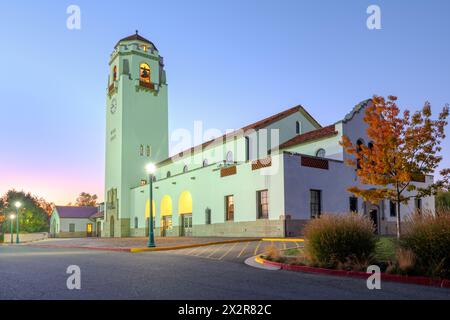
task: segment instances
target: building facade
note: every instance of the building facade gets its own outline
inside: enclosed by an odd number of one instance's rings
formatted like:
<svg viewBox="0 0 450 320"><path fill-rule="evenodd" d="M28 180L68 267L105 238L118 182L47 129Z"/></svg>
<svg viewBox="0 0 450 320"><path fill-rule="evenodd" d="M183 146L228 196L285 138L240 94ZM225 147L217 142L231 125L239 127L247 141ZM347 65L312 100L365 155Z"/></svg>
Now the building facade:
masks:
<svg viewBox="0 0 450 320"><path fill-rule="evenodd" d="M103 217L103 211L101 211L101 207L86 207L64 206L55 206L50 219L50 237L57 238L68 238L91 237L97 237L101 236L101 220Z"/></svg>
<svg viewBox="0 0 450 320"><path fill-rule="evenodd" d="M334 124L323 127L301 106L297 106L169 157L167 80L163 60L154 44L136 34L118 41L110 58L107 97L105 208L102 236L113 237L144 236L148 234L148 220L150 215L149 182L145 169L146 163L153 162L158 166L153 181L153 207L156 236L196 236L283 237L300 235L306 222L324 213L341 213L353 211L370 217L381 235L395 233L396 210L388 200L374 205L352 196L346 189L358 184L356 168L350 167L343 162L347 156L339 143L346 134L353 142L369 143L363 118L365 108L371 103L369 99L358 104L346 115ZM402 208L404 216L418 208L434 210L434 197L413 200ZM431 183L434 177L428 176L415 183L422 184Z"/></svg>

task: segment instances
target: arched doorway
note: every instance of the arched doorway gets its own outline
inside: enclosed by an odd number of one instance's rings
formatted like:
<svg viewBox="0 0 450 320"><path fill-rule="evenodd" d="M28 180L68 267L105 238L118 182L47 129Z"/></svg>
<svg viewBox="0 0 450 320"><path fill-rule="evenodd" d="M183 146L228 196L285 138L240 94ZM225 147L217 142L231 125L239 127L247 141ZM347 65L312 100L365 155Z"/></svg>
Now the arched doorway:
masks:
<svg viewBox="0 0 450 320"><path fill-rule="evenodd" d="M114 237L114 216L110 216L110 237Z"/></svg>
<svg viewBox="0 0 450 320"><path fill-rule="evenodd" d="M149 226L150 208L150 200L148 200L146 201L145 212L145 222L146 220L145 227L145 236L148 237L149 235ZM155 229L155 221L156 211L155 200L153 200L152 203L153 222L153 226Z"/></svg>
<svg viewBox="0 0 450 320"><path fill-rule="evenodd" d="M191 192L185 191L183 192L182 192L179 199L178 208L178 212L180 216L181 234L181 236L185 236L187 237L192 236L192 197L190 193Z"/></svg>
<svg viewBox="0 0 450 320"><path fill-rule="evenodd" d="M165 237L166 235L167 237L167 232L172 229L172 201L170 196L166 195L165 194L161 201L160 211L161 223L161 236Z"/></svg>

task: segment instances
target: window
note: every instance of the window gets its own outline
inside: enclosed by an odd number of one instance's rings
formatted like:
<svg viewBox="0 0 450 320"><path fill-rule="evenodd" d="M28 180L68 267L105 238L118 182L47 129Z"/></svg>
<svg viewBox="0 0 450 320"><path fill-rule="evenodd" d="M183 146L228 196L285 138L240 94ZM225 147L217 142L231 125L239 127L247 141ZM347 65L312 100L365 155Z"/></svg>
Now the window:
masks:
<svg viewBox="0 0 450 320"><path fill-rule="evenodd" d="M362 139L358 139L357 142L357 151L358 153L362 151L362 145L364 144L364 140ZM360 160L358 156L357 163L357 169L361 169L360 162Z"/></svg>
<svg viewBox="0 0 450 320"><path fill-rule="evenodd" d="M205 159L203 161L203 167L207 167L208 165L208 161L209 160Z"/></svg>
<svg viewBox="0 0 450 320"><path fill-rule="evenodd" d="M186 164L183 168L183 173L187 173L188 171L188 167Z"/></svg>
<svg viewBox="0 0 450 320"><path fill-rule="evenodd" d="M75 224L71 223L70 225L69 223L69 232L75 232Z"/></svg>
<svg viewBox="0 0 450 320"><path fill-rule="evenodd" d="M171 177L171 173L169 170L166 175L167 178Z"/></svg>
<svg viewBox="0 0 450 320"><path fill-rule="evenodd" d="M234 197L233 195L229 195L225 197L225 201L226 217L225 216L226 221L233 221L234 219Z"/></svg>
<svg viewBox="0 0 450 320"><path fill-rule="evenodd" d="M321 148L322 149L317 150L316 155L316 157L324 158L326 154L326 151L325 150Z"/></svg>
<svg viewBox="0 0 450 320"><path fill-rule="evenodd" d="M140 151L140 156L143 156L144 154L144 146L142 145L140 145L140 149L139 153Z"/></svg>
<svg viewBox="0 0 450 320"><path fill-rule="evenodd" d="M151 147L148 145L147 144L146 151L147 157L150 157L151 155Z"/></svg>
<svg viewBox="0 0 450 320"><path fill-rule="evenodd" d="M396 213L397 209L396 211L396 204L392 201L390 201L390 217L396 217L397 214Z"/></svg>
<svg viewBox="0 0 450 320"><path fill-rule="evenodd" d="M117 66L114 66L113 71L113 81L116 81L117 79Z"/></svg>
<svg viewBox="0 0 450 320"><path fill-rule="evenodd" d="M135 217L134 220L134 228L138 228L138 217Z"/></svg>
<svg viewBox="0 0 450 320"><path fill-rule="evenodd" d="M420 210L419 211L422 209L422 199L420 198L415 198L415 206L416 210Z"/></svg>
<svg viewBox="0 0 450 320"><path fill-rule="evenodd" d="M301 134L301 123L298 121L296 121L296 134Z"/></svg>
<svg viewBox="0 0 450 320"><path fill-rule="evenodd" d="M209 225L210 223L211 225L211 210L210 208L206 208L205 213L205 224Z"/></svg>
<svg viewBox="0 0 450 320"><path fill-rule="evenodd" d="M246 161L249 161L250 159L250 137L246 136L245 139L245 157Z"/></svg>
<svg viewBox="0 0 450 320"><path fill-rule="evenodd" d="M350 197L349 200L349 204L350 212L358 212L358 198L356 197Z"/></svg>
<svg viewBox="0 0 450 320"><path fill-rule="evenodd" d="M321 207L321 190L310 190L310 206L311 218L318 218L320 217L322 208Z"/></svg>
<svg viewBox="0 0 450 320"><path fill-rule="evenodd" d="M142 63L140 66L140 80L141 82L150 83L150 68L147 63Z"/></svg>
<svg viewBox="0 0 450 320"><path fill-rule="evenodd" d="M257 205L258 215L258 219L268 219L269 213L268 191L269 190L263 190L261 191L257 191Z"/></svg>
<svg viewBox="0 0 450 320"><path fill-rule="evenodd" d="M226 155L226 161L228 164L233 163L233 153L232 151L228 151Z"/></svg>

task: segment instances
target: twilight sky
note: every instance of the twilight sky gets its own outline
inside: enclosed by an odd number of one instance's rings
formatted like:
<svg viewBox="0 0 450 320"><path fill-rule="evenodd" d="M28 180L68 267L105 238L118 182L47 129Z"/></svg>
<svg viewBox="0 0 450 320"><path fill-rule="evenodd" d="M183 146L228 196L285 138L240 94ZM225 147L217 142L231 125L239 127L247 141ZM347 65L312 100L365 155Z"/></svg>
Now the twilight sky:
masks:
<svg viewBox="0 0 450 320"><path fill-rule="evenodd" d="M88 1L30 1L0 1L1 74L0 81L0 195L12 188L28 191L58 204L72 203L81 191L96 193L103 198L105 120L104 115L109 54L118 40L139 30L140 34L154 42L165 59L169 88L169 119L171 131L181 127L192 131L194 121L201 120L205 129L217 128L223 131L240 127L301 103L323 126L341 119L356 103L373 95L398 95L400 107L418 110L429 99L436 114L450 99L450 1L389 0L291 1L240 0ZM366 27L367 7L372 4L381 6L382 30L370 30ZM81 8L81 30L66 29L67 7L73 3ZM450 137L445 142L443 167L450 167Z"/></svg>

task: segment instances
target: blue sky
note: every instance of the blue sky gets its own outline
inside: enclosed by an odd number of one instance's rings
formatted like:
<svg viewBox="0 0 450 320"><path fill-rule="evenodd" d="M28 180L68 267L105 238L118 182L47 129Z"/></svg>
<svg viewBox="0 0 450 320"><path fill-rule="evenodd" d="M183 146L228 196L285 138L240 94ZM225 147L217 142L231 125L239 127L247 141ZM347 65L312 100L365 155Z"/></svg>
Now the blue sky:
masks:
<svg viewBox="0 0 450 320"><path fill-rule="evenodd" d="M96 193L102 197L104 169L104 113L109 54L118 40L139 30L140 34L154 42L165 59L169 88L169 113L170 129L184 128L192 130L194 121L202 120L205 128L231 129L240 127L300 103L324 126L342 118L356 103L373 95L397 94L401 106L416 111L428 99L436 113L450 98L450 25L449 21L450 1L351 0L333 1L196 0L192 1L72 1L1 1L0 6L0 36L2 40L2 76L0 80L1 107L0 194L12 187L25 190L63 204L74 200L81 191ZM67 30L66 25L66 9L71 3L81 7L81 30ZM382 15L382 30L368 30L366 8L372 4L380 5ZM448 137L443 152L449 155L450 145ZM441 167L450 167L450 159L447 155Z"/></svg>

